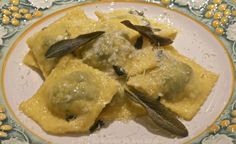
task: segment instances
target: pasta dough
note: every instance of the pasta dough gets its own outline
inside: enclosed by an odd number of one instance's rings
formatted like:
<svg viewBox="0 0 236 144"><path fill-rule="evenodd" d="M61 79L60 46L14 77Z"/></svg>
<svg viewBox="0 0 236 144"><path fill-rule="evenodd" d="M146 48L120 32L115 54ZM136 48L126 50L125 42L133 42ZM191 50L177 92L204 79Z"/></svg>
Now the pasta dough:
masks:
<svg viewBox="0 0 236 144"><path fill-rule="evenodd" d="M181 117L187 120L191 120L198 111L210 93L218 77L215 73L208 71L191 60L181 55L172 46L166 47L153 46L146 37L141 49L135 49L134 44L140 35L139 33L121 24L121 21L128 20L132 23L138 25L147 25L151 27L155 34L174 40L178 31L174 28L168 25L159 23L154 20L145 18L142 14L136 11L124 10L116 10L109 13L97 12L98 21L89 19L79 7L77 7L51 25L29 38L27 42L30 48L29 52L24 59L25 64L38 69L42 72L46 80L36 94L31 98L20 105L20 109L28 116L38 123L45 131L54 134L76 133L87 132L97 119L106 121L123 120L127 120L142 116L147 114L145 109L140 105L130 99L125 95L123 87L126 83L131 87L155 99L161 98L161 103ZM61 40L74 38L79 35L89 33L95 31L105 31L105 33L96 39L77 49L73 53L63 57L46 59L45 54L51 45ZM112 66L118 66L125 70L125 76L118 76ZM163 56L158 49L163 48Z"/></svg>
<svg viewBox="0 0 236 144"><path fill-rule="evenodd" d="M77 59L66 56L60 60L60 62L54 70L48 77L36 94L31 98L20 105L20 109L28 116L34 120L46 131L53 134L62 134L76 132L88 132L89 128L92 126L104 107L111 101L113 97L117 92L119 84L114 80L108 77L103 73L88 66ZM76 117L76 118L69 121L66 120L66 117L72 115Z"/></svg>
<svg viewBox="0 0 236 144"><path fill-rule="evenodd" d="M33 54L32 51L29 51L25 56L23 62L25 64L31 67L36 69L40 69L38 64L37 63Z"/></svg>
<svg viewBox="0 0 236 144"><path fill-rule="evenodd" d="M127 83L128 85L129 86L154 99L156 99L159 97L163 97L172 99L176 99L176 94L184 90L185 87L191 78L192 70L192 68L186 64L179 61L178 61L166 53L162 50L158 50L157 55L158 63L157 63L155 68L150 71L145 73L146 74L136 75L135 77L131 77Z"/></svg>
<svg viewBox="0 0 236 144"><path fill-rule="evenodd" d="M84 13L79 7L78 7L73 10L52 24L45 28L41 31L35 34L27 40L27 43L29 47L33 53L36 60L44 76L45 77L46 77L50 74L51 70L55 67L59 59L57 58L46 59L45 56L46 51L48 50L50 46L58 41L65 39L72 38L74 38L79 35L93 31L94 23L94 21L88 18Z"/></svg>
<svg viewBox="0 0 236 144"><path fill-rule="evenodd" d="M189 59L181 55L172 47L166 47L165 49L170 55L176 59L175 61L171 60L166 60L168 61L162 59L159 65L153 70L143 75L138 75L134 77L131 77L127 83L129 86L138 91L141 92L147 96L150 96L156 99L161 96L161 102L168 108L174 112L179 116L187 120L191 120L199 110L201 106L204 102L210 93L218 78L219 77L215 74L206 70L200 66Z"/></svg>
<svg viewBox="0 0 236 144"><path fill-rule="evenodd" d="M118 32L115 31L110 33L109 32L105 34L92 43L87 45L83 48L81 49L79 54L80 54L84 62L89 65L99 69L105 72L114 72L112 66L119 66L123 68L126 72L128 76L130 76L138 74L144 72L145 70L152 69L156 64L156 59L155 54L151 48L142 49L137 51L125 37L125 34Z"/></svg>
<svg viewBox="0 0 236 144"><path fill-rule="evenodd" d="M129 34L129 35L133 42L134 41L135 41L138 36L136 32L125 27L121 24L119 23L124 20L128 20L132 23L138 25L149 25L154 29L160 29L155 33L163 37L167 37L172 39L174 40L178 32L178 30L173 27L169 25L160 23L156 20L151 19L147 19L143 14L135 10L114 10L114 11L107 13L101 12L99 11L95 12L96 16L100 19L98 20L104 23L107 23L107 25L111 25L113 23L117 23L113 25L112 29L116 29L121 30L125 29Z"/></svg>
<svg viewBox="0 0 236 144"><path fill-rule="evenodd" d="M174 112L179 116L185 119L186 120L191 120L196 114L207 98L210 93L211 93L212 89L217 81L219 76L216 74L207 70L194 62L188 58L179 54L173 47L170 47L166 49L166 50L170 51L175 58L189 65L190 65L193 70L193 76L184 90L180 94L183 99L177 101L173 100L162 99L161 102L163 104L168 108Z"/></svg>

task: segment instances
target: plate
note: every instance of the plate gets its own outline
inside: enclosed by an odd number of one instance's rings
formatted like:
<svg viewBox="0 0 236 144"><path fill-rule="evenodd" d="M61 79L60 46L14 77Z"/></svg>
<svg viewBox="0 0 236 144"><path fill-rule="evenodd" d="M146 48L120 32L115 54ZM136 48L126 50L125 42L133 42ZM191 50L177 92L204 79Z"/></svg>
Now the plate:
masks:
<svg viewBox="0 0 236 144"><path fill-rule="evenodd" d="M234 143L236 127L236 112L234 102L235 96L233 95L234 89L234 66L233 61L235 57L235 35L236 24L228 20L228 25L216 28L213 28L211 23L212 19L206 15L209 3L200 4L196 2L186 4L180 0L175 2L159 2L155 3L137 2L88 2L84 3L71 1L51 1L51 3L44 2L38 3L31 0L24 5L32 10L36 7L42 9L41 11L34 11L34 17L38 17L44 14L40 19L35 18L31 20L26 17L22 21L15 19L19 24L12 22L12 25L8 24L0 26L0 37L3 41L2 46L2 55L1 62L2 68L1 75L1 86L2 86L0 99L2 104L0 116L4 114L1 125L0 138L2 142L9 143L54 143L58 144L71 143L105 143L109 144L114 143L139 143L145 144L168 143L205 143L209 142L213 143L220 142ZM78 4L79 4L89 17L96 19L93 11L103 11L108 12L117 9L135 9L144 12L146 16L174 26L180 31L176 39L173 44L180 53L192 59L202 66L220 75L215 87L202 107L195 117L190 121L183 121L189 131L189 136L185 138L171 138L157 131L155 133L150 131L146 128L135 121L121 122L117 121L112 123L109 127L100 130L100 131L90 135L76 135L58 136L50 135L43 131L37 124L22 113L19 109L19 104L33 95L43 82L40 76L31 69L22 63L23 57L29 50L26 40L35 33L61 17ZM228 7L231 13L231 17L235 16L235 10L229 3L225 3ZM3 2L3 8L12 6L11 4ZM24 1L20 2L18 7L22 7ZM220 10L220 4L216 4ZM224 9L221 13L226 13Z"/></svg>

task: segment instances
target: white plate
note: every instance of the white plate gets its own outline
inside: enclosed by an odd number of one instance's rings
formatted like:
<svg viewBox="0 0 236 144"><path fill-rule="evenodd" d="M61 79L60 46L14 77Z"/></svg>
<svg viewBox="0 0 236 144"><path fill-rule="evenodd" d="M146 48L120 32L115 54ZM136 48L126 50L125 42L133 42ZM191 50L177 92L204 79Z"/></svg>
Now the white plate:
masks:
<svg viewBox="0 0 236 144"><path fill-rule="evenodd" d="M166 14L172 25L180 30L176 40L174 41L174 45L180 53L192 59L204 67L220 75L216 85L209 97L193 120L189 121L183 121L189 132L189 136L185 138L177 139L170 138L149 132L145 127L134 121L130 121L126 123L120 122L114 122L108 127L103 129L96 133L91 135L75 136L56 136L50 135L45 132L33 121L19 111L18 107L21 102L30 98L38 89L43 82L39 75L28 67L22 64L23 57L29 50L29 49L25 41L36 32L53 22L65 14L69 9L62 10L46 17L40 20L40 22L34 24L18 38L8 52L8 54L3 71L3 85L5 93L5 98L8 103L10 109L20 124L36 135L49 142L52 142L58 144L99 143L105 143L109 144L114 143L138 143L142 144L171 143L169 144L187 142L200 134L208 128L220 115L227 104L231 96L233 87L233 69L230 58L222 44L219 41L213 34L200 24L194 20L186 16L175 11L149 4L141 3L126 3L120 2L116 3L94 3L83 5L81 6L89 17L96 18L93 11L103 11L108 12L115 9L121 9L132 8L144 11L146 16L152 18L157 18L162 14Z"/></svg>

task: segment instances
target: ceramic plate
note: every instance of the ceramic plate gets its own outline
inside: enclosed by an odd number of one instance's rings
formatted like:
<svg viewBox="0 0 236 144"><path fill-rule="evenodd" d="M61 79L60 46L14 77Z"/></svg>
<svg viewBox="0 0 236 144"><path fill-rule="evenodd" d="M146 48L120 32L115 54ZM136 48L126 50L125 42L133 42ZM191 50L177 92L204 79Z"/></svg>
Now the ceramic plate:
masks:
<svg viewBox="0 0 236 144"><path fill-rule="evenodd" d="M34 144L38 143L73 144L93 143L118 144L146 144L203 143L235 143L236 119L236 115L234 89L234 75L235 43L236 38L235 7L234 1L229 1L225 2L219 1L205 1L177 0L173 1L133 2L80 2L71 0L69 1L55 1L51 0L47 1L42 0L16 1L11 2L5 1L0 2L1 9L6 9L14 5L22 9L29 9L29 14L20 19L14 18L10 16L10 23L7 22L6 16L2 18L0 29L1 61L1 91L0 100L2 106L0 109L0 139L3 144L26 144L30 143ZM145 12L146 17L153 18L158 21L172 25L180 31L176 39L173 44L180 53L192 59L197 63L206 68L216 73L220 76L213 90L195 117L190 121L182 121L186 126L189 131L189 136L185 138L171 138L158 131L152 132L142 125L134 121L122 122L117 121L105 128L91 135L75 136L58 136L50 135L43 131L36 123L19 111L19 104L33 95L43 82L40 76L34 71L22 63L23 57L29 50L26 40L36 32L52 23L56 20L64 15L76 5L79 4L89 17L96 19L93 11L103 11L108 12L117 9L134 9ZM1 15L7 14L2 12ZM30 13L34 16L31 17Z"/></svg>

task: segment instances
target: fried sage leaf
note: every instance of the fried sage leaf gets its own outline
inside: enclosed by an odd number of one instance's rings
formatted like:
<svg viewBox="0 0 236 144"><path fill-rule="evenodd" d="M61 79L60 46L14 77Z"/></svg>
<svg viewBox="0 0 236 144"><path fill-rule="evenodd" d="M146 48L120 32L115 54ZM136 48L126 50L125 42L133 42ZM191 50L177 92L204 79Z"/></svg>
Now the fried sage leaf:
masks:
<svg viewBox="0 0 236 144"><path fill-rule="evenodd" d="M96 38L106 32L102 31L96 31L91 33L80 35L77 37L73 39L62 40L62 41L57 42L50 47L46 53L45 56L47 58L59 57L69 53L76 49L77 48L87 43Z"/></svg>
<svg viewBox="0 0 236 144"><path fill-rule="evenodd" d="M117 75L120 76L126 75L126 74L125 70L121 67L119 66L113 65L113 68Z"/></svg>
<svg viewBox="0 0 236 144"><path fill-rule="evenodd" d="M123 24L129 28L134 30L138 32L142 35L147 37L152 43L158 46L164 46L169 45L173 43L173 40L169 39L171 38L162 37L158 35L157 35L153 32L152 28L151 28L147 26L136 25L132 24L129 20L125 20L121 22Z"/></svg>
<svg viewBox="0 0 236 144"><path fill-rule="evenodd" d="M92 133L95 132L97 130L102 129L100 128L106 124L101 120L97 120L92 126L89 130L91 134Z"/></svg>
<svg viewBox="0 0 236 144"><path fill-rule="evenodd" d="M138 49L142 49L143 43L143 36L139 36L141 37L138 37L134 45L135 48Z"/></svg>
<svg viewBox="0 0 236 144"><path fill-rule="evenodd" d="M139 103L143 106L144 106L148 113L151 119L159 126L163 128L171 133L181 137L185 137L188 136L188 132L185 126L174 116L172 112L171 112L163 105L158 101L160 100L152 100L137 92L133 92L126 87L125 86L125 91L131 99Z"/></svg>

